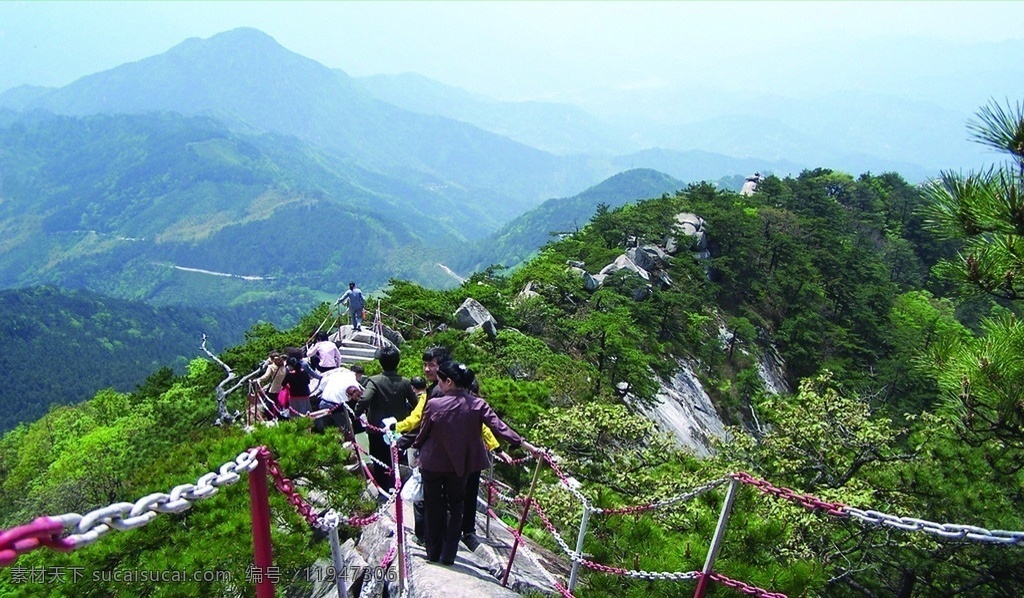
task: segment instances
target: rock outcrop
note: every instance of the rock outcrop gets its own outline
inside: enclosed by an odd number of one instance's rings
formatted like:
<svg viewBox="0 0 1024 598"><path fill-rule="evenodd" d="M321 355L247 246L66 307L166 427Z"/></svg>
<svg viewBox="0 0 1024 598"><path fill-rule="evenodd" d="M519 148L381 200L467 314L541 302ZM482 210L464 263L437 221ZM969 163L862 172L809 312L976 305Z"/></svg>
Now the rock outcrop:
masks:
<svg viewBox="0 0 1024 598"><path fill-rule="evenodd" d="M743 184L739 193L740 195L749 196L754 194L760 181L764 178L760 172L755 172L752 176L748 176Z"/></svg>
<svg viewBox="0 0 1024 598"><path fill-rule="evenodd" d="M476 300L472 298L467 298L457 310L454 314L456 321L456 327L461 330L465 330L471 332L482 329L491 339L496 338L497 334L497 322L486 308Z"/></svg>
<svg viewBox="0 0 1024 598"><path fill-rule="evenodd" d="M676 215L676 223L671 232L667 235L664 243L665 251L672 256L684 251L689 250L702 254L707 250L706 223L703 218L693 213L684 212ZM683 240L679 237L687 237Z"/></svg>
<svg viewBox="0 0 1024 598"><path fill-rule="evenodd" d="M591 274L584 269L584 264L577 261L567 261L567 268L582 278L585 290L593 293L603 284L608 276L624 270L634 273L645 281L652 284L647 288L638 288L633 291L633 300L642 301L650 297L654 285L666 290L674 283L667 272L672 258L683 251L690 250L694 258L700 260L710 258L705 230L705 221L698 215L691 213L681 213L676 216L676 222L672 230L665 235L664 247L654 244L639 245L639 239L631 238L624 253L603 268L596 274Z"/></svg>
<svg viewBox="0 0 1024 598"><path fill-rule="evenodd" d="M773 346L762 352L758 359L758 374L764 385L767 392L774 395L783 394L789 394L791 390L785 376L785 367L782 359Z"/></svg>
<svg viewBox="0 0 1024 598"><path fill-rule="evenodd" d="M650 419L656 423L659 429L674 436L679 446L689 450L698 456L705 457L712 454L713 439L722 439L726 437L725 427L709 397L694 372L692 364L685 360L679 360L680 371L670 380L662 383L653 403L649 405L627 395L627 401Z"/></svg>

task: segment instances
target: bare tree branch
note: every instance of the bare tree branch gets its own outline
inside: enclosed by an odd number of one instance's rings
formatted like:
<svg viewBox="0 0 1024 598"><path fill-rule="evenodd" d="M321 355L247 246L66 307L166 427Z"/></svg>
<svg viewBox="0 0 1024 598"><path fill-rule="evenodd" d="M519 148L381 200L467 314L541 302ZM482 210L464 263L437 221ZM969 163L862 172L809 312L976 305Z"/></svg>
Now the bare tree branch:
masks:
<svg viewBox="0 0 1024 598"><path fill-rule="evenodd" d="M237 409L232 415L228 410L227 405L227 396L259 372L258 369L245 376L229 390L223 389L230 381L234 380L237 376L229 366L206 348L207 337L204 332L202 336L201 350L222 367L226 373L225 379L219 383L215 389L217 399L218 417L214 425L231 424L241 415Z"/></svg>

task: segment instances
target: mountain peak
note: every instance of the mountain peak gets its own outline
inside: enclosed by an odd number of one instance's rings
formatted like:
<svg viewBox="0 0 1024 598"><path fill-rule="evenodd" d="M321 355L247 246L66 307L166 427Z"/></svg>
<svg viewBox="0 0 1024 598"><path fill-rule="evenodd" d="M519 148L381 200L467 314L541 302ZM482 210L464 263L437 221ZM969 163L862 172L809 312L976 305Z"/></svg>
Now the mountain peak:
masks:
<svg viewBox="0 0 1024 598"><path fill-rule="evenodd" d="M250 27L240 27L212 35L208 38L189 38L175 47L199 44L209 46L228 46L235 47L240 46L284 48L272 36L258 29Z"/></svg>
<svg viewBox="0 0 1024 598"><path fill-rule="evenodd" d="M269 56L285 54L297 56L279 43L271 36L258 29L249 27L241 27L219 33L207 38L190 37L169 50L166 55L179 57L189 60L211 56L217 59L231 55L236 62L239 58L247 60L259 59Z"/></svg>

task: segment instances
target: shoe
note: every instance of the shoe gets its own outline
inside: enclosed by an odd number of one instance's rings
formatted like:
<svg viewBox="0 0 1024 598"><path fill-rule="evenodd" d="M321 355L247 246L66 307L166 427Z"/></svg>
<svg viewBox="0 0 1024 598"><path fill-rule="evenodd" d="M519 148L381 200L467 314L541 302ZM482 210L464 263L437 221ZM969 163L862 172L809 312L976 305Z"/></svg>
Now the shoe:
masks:
<svg viewBox="0 0 1024 598"><path fill-rule="evenodd" d="M462 542L471 552L475 552L476 549L480 546L480 542L474 533L467 533L462 536Z"/></svg>
<svg viewBox="0 0 1024 598"><path fill-rule="evenodd" d="M450 566L454 565L454 559L452 560L441 559L440 562L443 565Z"/></svg>

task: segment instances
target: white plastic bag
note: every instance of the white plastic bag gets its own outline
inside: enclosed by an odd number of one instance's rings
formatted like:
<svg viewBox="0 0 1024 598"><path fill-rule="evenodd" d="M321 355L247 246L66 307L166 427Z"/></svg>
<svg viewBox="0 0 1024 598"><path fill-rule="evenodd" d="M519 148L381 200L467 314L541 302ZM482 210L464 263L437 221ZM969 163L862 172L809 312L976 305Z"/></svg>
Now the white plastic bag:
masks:
<svg viewBox="0 0 1024 598"><path fill-rule="evenodd" d="M412 473L406 482L402 485L401 496L403 500L415 502L423 500L423 492L420 469L417 467L412 469Z"/></svg>

